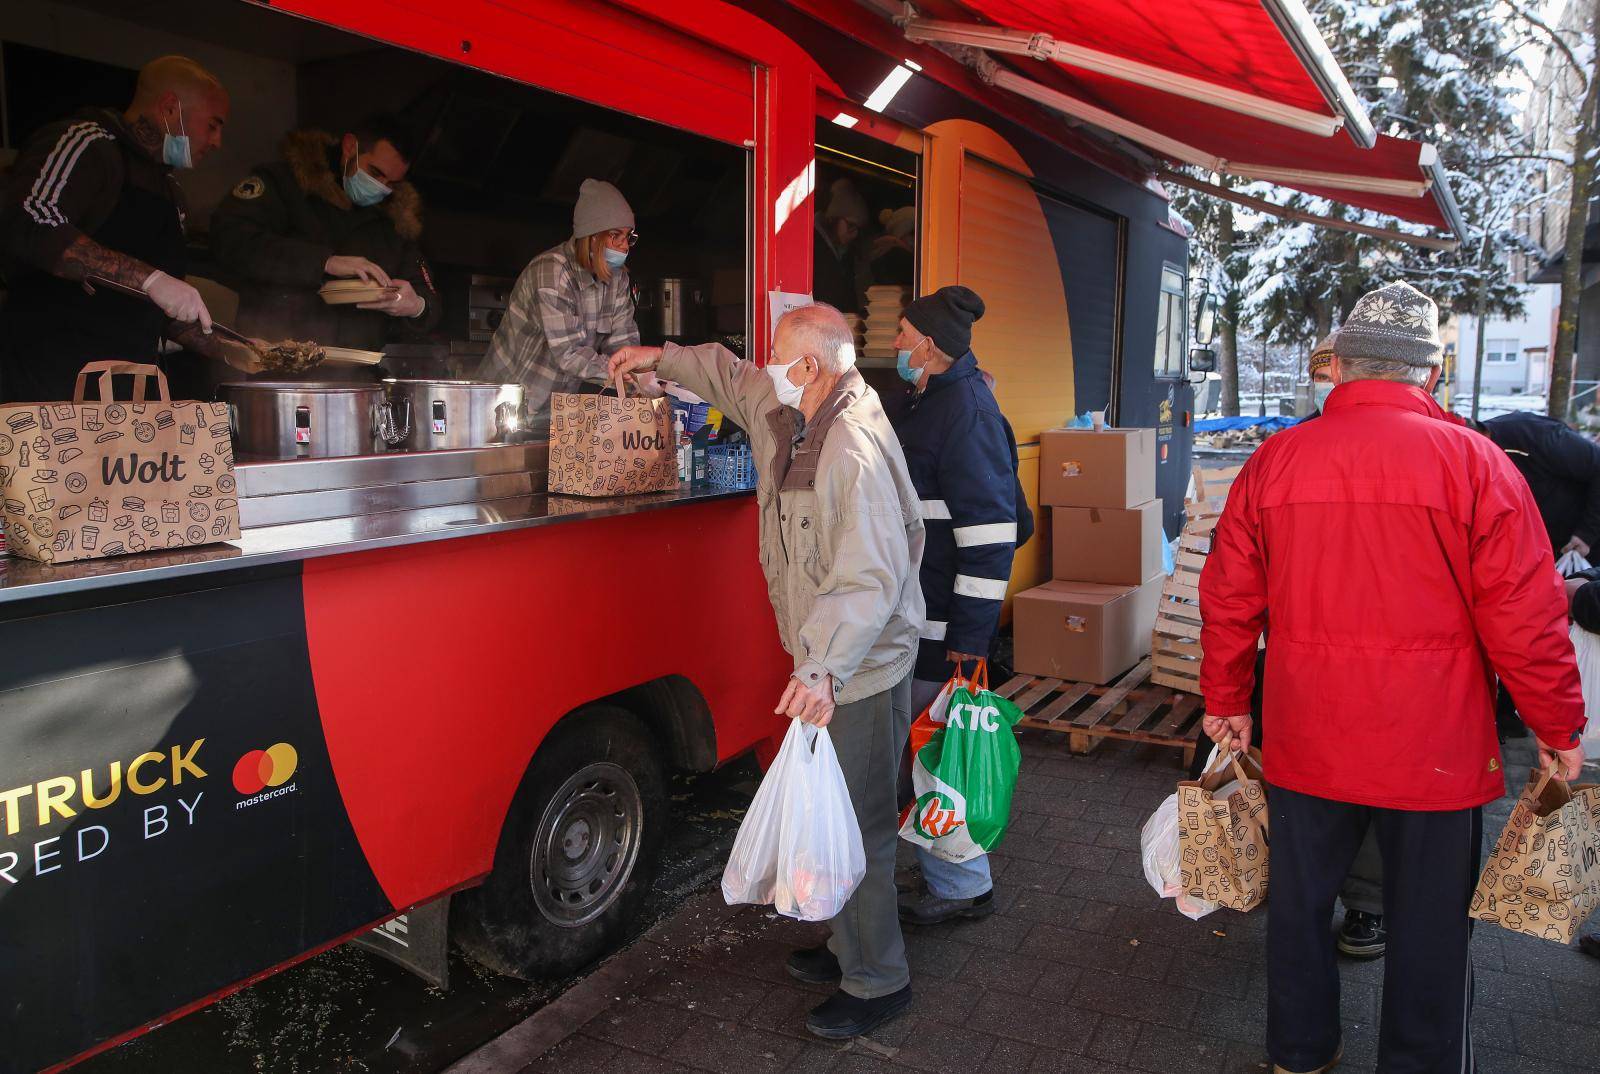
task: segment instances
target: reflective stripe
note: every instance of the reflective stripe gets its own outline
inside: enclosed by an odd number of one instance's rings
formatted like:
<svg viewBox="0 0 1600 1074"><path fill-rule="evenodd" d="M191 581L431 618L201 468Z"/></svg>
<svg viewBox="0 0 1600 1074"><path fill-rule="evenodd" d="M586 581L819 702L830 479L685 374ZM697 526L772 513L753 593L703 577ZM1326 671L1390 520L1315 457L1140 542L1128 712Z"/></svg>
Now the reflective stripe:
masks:
<svg viewBox="0 0 1600 1074"><path fill-rule="evenodd" d="M940 641L945 639L948 626L947 622L931 621L926 621L920 633L921 639Z"/></svg>
<svg viewBox="0 0 1600 1074"><path fill-rule="evenodd" d="M944 500L924 500L920 502L922 517L926 520L931 519L950 520L952 516Z"/></svg>
<svg viewBox="0 0 1600 1074"><path fill-rule="evenodd" d="M953 531L957 547L966 547L1016 542L1017 532L1016 522L957 527Z"/></svg>
<svg viewBox="0 0 1600 1074"><path fill-rule="evenodd" d="M957 575L954 584L954 591L957 595L994 600L1001 600L1005 597L1008 584L1007 580L982 578L963 575Z"/></svg>

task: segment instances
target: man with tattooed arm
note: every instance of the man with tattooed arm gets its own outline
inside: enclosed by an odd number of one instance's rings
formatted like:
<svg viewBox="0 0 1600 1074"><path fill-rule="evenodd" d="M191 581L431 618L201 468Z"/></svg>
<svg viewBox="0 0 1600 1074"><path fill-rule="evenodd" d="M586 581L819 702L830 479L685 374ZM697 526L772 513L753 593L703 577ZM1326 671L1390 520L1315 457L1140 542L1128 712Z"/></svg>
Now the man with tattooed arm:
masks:
<svg viewBox="0 0 1600 1074"><path fill-rule="evenodd" d="M169 56L152 61L140 71L134 99L124 112L95 108L43 128L25 146L11 174L0 210L0 261L7 280L7 299L0 313L0 402L22 402L69 399L79 367L92 360L153 361L165 339L244 371L259 370L258 354L211 331L211 317L199 293L184 280L188 259L184 230L186 208L174 170L190 168L220 146L231 102L217 78L187 57ZM91 296L82 284L89 275L147 291L154 304L101 287Z"/></svg>

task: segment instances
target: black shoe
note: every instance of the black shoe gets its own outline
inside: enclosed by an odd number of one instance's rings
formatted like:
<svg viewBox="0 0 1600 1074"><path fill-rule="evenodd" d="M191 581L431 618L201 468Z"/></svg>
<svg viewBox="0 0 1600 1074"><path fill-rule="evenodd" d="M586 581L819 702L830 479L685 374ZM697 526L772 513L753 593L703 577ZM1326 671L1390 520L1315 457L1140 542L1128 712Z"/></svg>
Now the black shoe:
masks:
<svg viewBox="0 0 1600 1074"><path fill-rule="evenodd" d="M927 926L960 919L974 920L989 916L994 912L993 895L992 890L971 899L942 899L929 892L901 897L899 901L899 916L904 923L921 926Z"/></svg>
<svg viewBox="0 0 1600 1074"><path fill-rule="evenodd" d="M815 947L798 950L792 953L787 961L787 970L791 976L803 982L818 984L835 984L841 979L841 969L837 958L825 943Z"/></svg>
<svg viewBox="0 0 1600 1074"><path fill-rule="evenodd" d="M1338 949L1347 956L1358 959L1375 959L1383 956L1386 949L1386 934L1382 915L1355 910L1348 910L1337 940Z"/></svg>
<svg viewBox="0 0 1600 1074"><path fill-rule="evenodd" d="M901 1014L910 1007L912 996L912 988L908 985L895 993L871 999L862 999L839 990L809 1013L806 1025L808 1030L817 1036L832 1040L847 1040L863 1035Z"/></svg>

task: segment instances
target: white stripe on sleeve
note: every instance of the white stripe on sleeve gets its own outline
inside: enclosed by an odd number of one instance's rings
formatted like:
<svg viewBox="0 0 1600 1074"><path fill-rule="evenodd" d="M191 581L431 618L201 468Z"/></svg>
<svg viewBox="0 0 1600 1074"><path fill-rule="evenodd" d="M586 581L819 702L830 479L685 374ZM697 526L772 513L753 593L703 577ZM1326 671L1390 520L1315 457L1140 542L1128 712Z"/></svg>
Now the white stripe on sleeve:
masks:
<svg viewBox="0 0 1600 1074"><path fill-rule="evenodd" d="M981 578L957 574L954 583L954 593L958 595L993 600L1001 600L1005 597L1008 585L1008 580Z"/></svg>
<svg viewBox="0 0 1600 1074"><path fill-rule="evenodd" d="M957 547L967 547L1016 542L1017 534L1017 524L1013 522L978 525L954 528L953 533Z"/></svg>
<svg viewBox="0 0 1600 1074"><path fill-rule="evenodd" d="M952 516L945 500L924 500L920 502L922 517L926 520L950 520Z"/></svg>
<svg viewBox="0 0 1600 1074"><path fill-rule="evenodd" d="M924 622L923 628L919 633L920 638L928 640L942 641L946 637L948 626L947 622L929 620Z"/></svg>
<svg viewBox="0 0 1600 1074"><path fill-rule="evenodd" d="M87 121L68 128L53 147L24 203L24 208L37 223L52 227L67 223L66 219L57 206L60 195L85 148L95 140L109 139L113 136L97 123Z"/></svg>

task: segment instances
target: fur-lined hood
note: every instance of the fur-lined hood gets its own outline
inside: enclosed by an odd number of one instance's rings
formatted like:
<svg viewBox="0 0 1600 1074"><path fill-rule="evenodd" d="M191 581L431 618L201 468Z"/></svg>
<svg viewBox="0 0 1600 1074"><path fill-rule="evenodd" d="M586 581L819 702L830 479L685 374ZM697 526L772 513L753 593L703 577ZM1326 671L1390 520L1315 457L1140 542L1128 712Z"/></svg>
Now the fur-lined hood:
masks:
<svg viewBox="0 0 1600 1074"><path fill-rule="evenodd" d="M353 206L343 187L341 179L330 165L329 156L340 139L323 131L304 130L289 132L282 144L283 158L290 167L296 183L306 195L319 197L338 208L349 211ZM402 240L415 241L421 236L423 209L420 194L409 181L394 184L392 193L382 204L382 209L391 221Z"/></svg>

